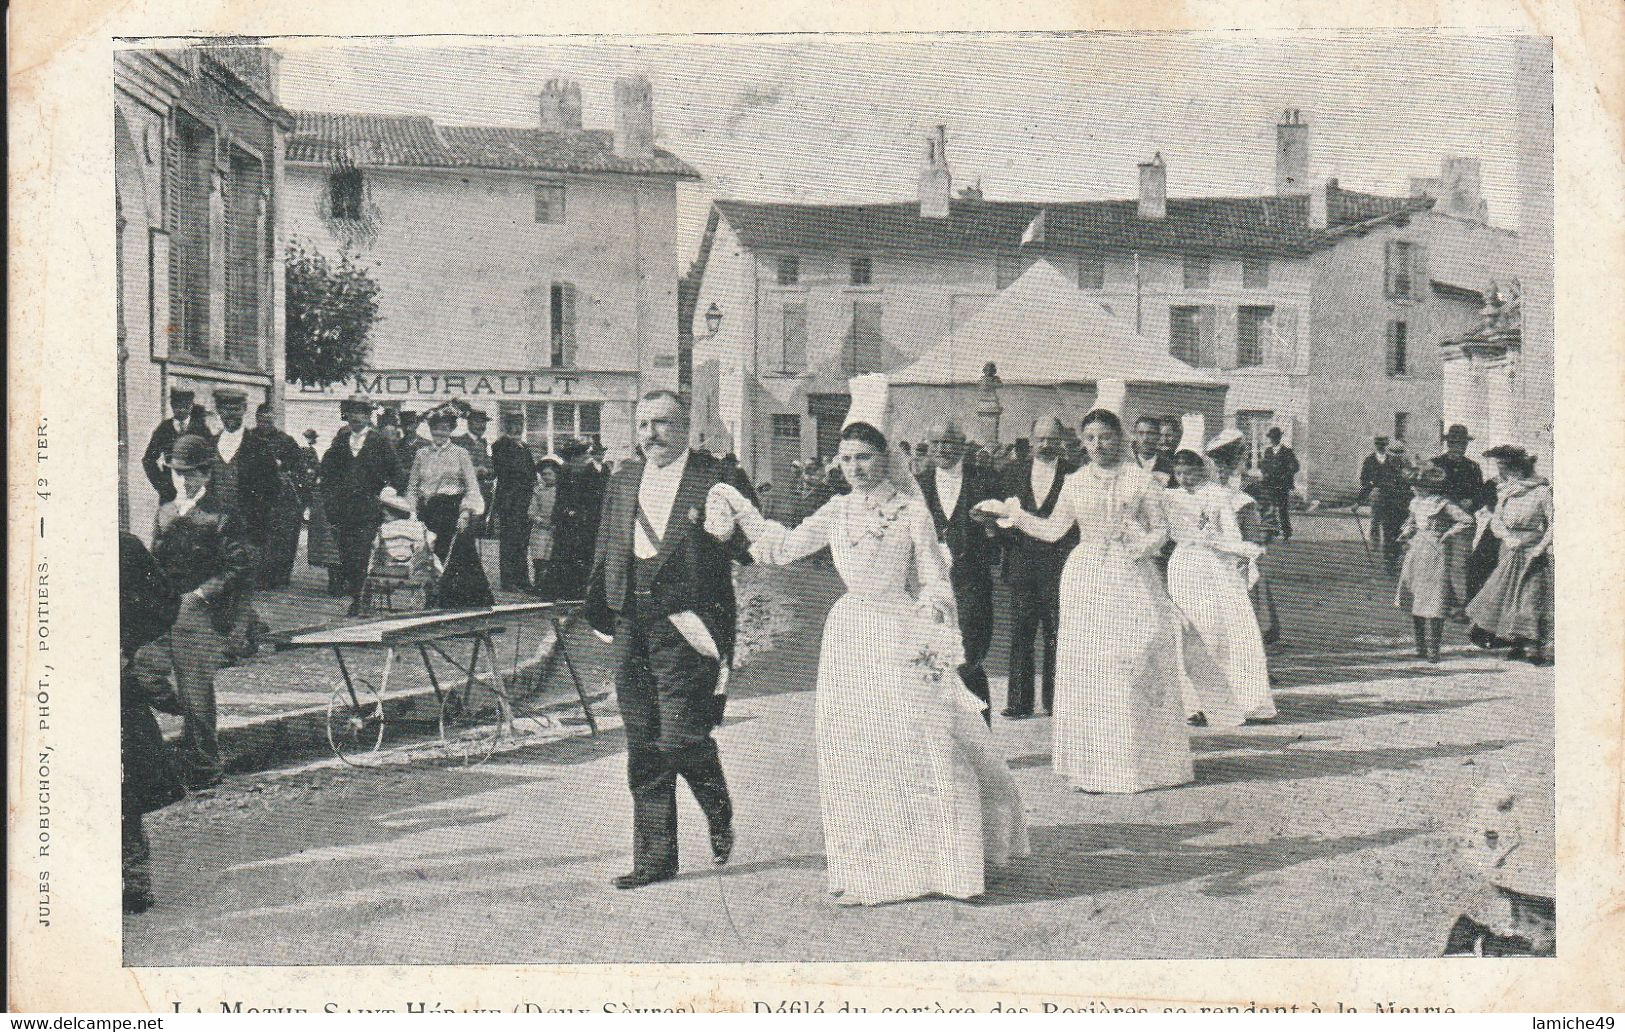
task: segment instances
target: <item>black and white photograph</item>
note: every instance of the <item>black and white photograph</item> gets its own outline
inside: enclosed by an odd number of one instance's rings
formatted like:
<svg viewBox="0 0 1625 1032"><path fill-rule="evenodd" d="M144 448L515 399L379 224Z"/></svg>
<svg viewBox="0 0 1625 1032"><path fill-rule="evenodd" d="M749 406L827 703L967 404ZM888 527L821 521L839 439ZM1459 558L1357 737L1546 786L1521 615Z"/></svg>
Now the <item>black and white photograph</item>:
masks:
<svg viewBox="0 0 1625 1032"><path fill-rule="evenodd" d="M1390 31L1260 35L1156 33L119 41L112 53L117 252L117 478L123 963L129 967L1487 957L1556 956L1553 52L1541 36Z"/></svg>

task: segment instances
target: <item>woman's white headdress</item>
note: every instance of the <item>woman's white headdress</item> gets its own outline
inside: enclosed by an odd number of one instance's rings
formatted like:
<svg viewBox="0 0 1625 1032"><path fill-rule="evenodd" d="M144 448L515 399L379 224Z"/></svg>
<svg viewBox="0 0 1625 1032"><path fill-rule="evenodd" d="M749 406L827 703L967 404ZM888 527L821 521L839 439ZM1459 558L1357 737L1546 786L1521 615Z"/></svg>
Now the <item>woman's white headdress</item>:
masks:
<svg viewBox="0 0 1625 1032"><path fill-rule="evenodd" d="M888 479L901 493L918 496L920 489L907 460L892 441L889 381L885 375L876 373L854 377L849 380L850 405L842 430L856 423L864 423L878 431L887 440Z"/></svg>

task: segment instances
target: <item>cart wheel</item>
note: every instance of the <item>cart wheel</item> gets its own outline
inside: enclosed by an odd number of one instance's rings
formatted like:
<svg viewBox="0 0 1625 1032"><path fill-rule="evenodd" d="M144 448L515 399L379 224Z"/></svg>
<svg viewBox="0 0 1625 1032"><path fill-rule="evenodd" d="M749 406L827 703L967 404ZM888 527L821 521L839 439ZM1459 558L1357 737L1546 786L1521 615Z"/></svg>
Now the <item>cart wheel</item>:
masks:
<svg viewBox="0 0 1625 1032"><path fill-rule="evenodd" d="M334 690L329 701L327 713L327 736L334 754L348 764L359 766L359 756L376 752L381 745L384 729L384 709L382 697L374 685L360 677L353 680L355 691L353 700L349 688L340 683Z"/></svg>
<svg viewBox="0 0 1625 1032"><path fill-rule="evenodd" d="M498 693L490 681L476 679L472 685L461 685L448 689L442 699L440 713L440 733L443 761L447 766L472 766L484 762L491 754L508 729L512 719L506 698Z"/></svg>

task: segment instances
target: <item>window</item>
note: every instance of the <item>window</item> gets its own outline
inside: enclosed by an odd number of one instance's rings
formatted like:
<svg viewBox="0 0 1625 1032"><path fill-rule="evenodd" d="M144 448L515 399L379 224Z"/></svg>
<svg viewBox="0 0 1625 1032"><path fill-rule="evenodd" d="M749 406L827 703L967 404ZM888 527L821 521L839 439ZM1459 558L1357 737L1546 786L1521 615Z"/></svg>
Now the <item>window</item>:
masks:
<svg viewBox="0 0 1625 1032"><path fill-rule="evenodd" d="M1170 332L1169 353L1190 365L1204 368L1217 368L1215 323L1215 308L1204 305L1170 306Z"/></svg>
<svg viewBox="0 0 1625 1032"><path fill-rule="evenodd" d="M1389 241L1385 246L1385 292L1388 297L1420 300L1424 297L1428 284L1425 249L1420 245L1403 241Z"/></svg>
<svg viewBox="0 0 1625 1032"><path fill-rule="evenodd" d="M177 110L170 189L171 251L171 314L176 317L179 349L190 357L206 360L210 358L211 258L211 196L213 187L215 138L208 126Z"/></svg>
<svg viewBox="0 0 1625 1032"><path fill-rule="evenodd" d="M1386 363L1386 371L1389 376L1399 376L1408 374L1408 327L1406 321L1394 320L1387 324Z"/></svg>
<svg viewBox="0 0 1625 1032"><path fill-rule="evenodd" d="M1078 285L1080 289L1089 290L1099 290L1104 289L1105 281L1105 262L1102 256L1081 256L1078 261Z"/></svg>
<svg viewBox="0 0 1625 1032"><path fill-rule="evenodd" d="M574 286L568 283L553 283L550 289L550 365L554 367L573 367L576 362L576 294Z"/></svg>
<svg viewBox="0 0 1625 1032"><path fill-rule="evenodd" d="M851 257L850 262L850 284L854 286L868 286L872 284L872 265L870 257Z"/></svg>
<svg viewBox="0 0 1625 1032"><path fill-rule="evenodd" d="M786 373L799 373L806 368L806 345L807 341L806 320L806 305L798 303L784 305L782 317L782 331L780 371Z"/></svg>
<svg viewBox="0 0 1625 1032"><path fill-rule="evenodd" d="M1210 284L1211 261L1207 256L1199 255L1186 255L1184 258L1183 275L1184 288L1189 289L1207 288Z"/></svg>
<svg viewBox="0 0 1625 1032"><path fill-rule="evenodd" d="M364 183L362 171L354 167L344 167L329 174L330 217L335 220L359 220L363 217L364 201Z"/></svg>
<svg viewBox="0 0 1625 1032"><path fill-rule="evenodd" d="M1242 306L1237 309L1237 347L1236 366L1240 368L1260 366L1264 364L1264 341L1274 315L1274 308L1269 306Z"/></svg>
<svg viewBox="0 0 1625 1032"><path fill-rule="evenodd" d="M777 282L779 286L795 286L799 284L800 274L800 264L798 256L788 255L779 257L777 261Z"/></svg>
<svg viewBox="0 0 1625 1032"><path fill-rule="evenodd" d="M793 414L773 414L771 420L773 437L779 439L800 441L800 416Z"/></svg>
<svg viewBox="0 0 1625 1032"><path fill-rule="evenodd" d="M1197 306L1172 306L1170 310L1170 338L1169 351L1171 355L1193 366L1199 362L1199 341L1198 318L1199 310Z"/></svg>
<svg viewBox="0 0 1625 1032"><path fill-rule="evenodd" d="M1029 263L1022 255L1002 255L997 258L996 273L996 289L1003 290L1015 282L1026 270Z"/></svg>
<svg viewBox="0 0 1625 1032"><path fill-rule="evenodd" d="M230 161L231 179L225 198L225 244L226 250L225 281L225 354L228 362L253 369L262 367L261 331L262 283L261 260L265 234L264 219L263 177L260 160L245 152L233 147Z"/></svg>
<svg viewBox="0 0 1625 1032"><path fill-rule="evenodd" d="M1269 285L1269 273L1270 267L1268 258L1249 258L1242 261L1242 285L1244 289L1266 289Z"/></svg>
<svg viewBox="0 0 1625 1032"><path fill-rule="evenodd" d="M543 182L535 184L535 223L561 223L565 221L566 210L565 185L561 182Z"/></svg>
<svg viewBox="0 0 1625 1032"><path fill-rule="evenodd" d="M1394 421L1393 438L1397 441L1402 441L1406 439L1408 428L1409 413L1405 412L1396 412L1394 415Z"/></svg>
<svg viewBox="0 0 1625 1032"><path fill-rule="evenodd" d="M853 315L846 351L846 370L848 377L883 371L883 339L882 332L883 304L873 301L858 301L853 304Z"/></svg>
<svg viewBox="0 0 1625 1032"><path fill-rule="evenodd" d="M524 403L501 403L501 413L520 412L524 415L524 437L527 444L538 454L557 453L558 445L568 438L581 438L596 444L602 443L601 424L601 404L597 402L528 402Z"/></svg>

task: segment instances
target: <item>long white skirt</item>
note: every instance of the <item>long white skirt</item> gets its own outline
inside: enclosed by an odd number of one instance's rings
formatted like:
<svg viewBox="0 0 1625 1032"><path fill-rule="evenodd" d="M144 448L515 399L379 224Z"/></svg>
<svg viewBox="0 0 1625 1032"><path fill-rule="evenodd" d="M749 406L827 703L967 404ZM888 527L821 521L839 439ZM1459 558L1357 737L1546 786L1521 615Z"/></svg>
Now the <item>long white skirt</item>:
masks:
<svg viewBox="0 0 1625 1032"><path fill-rule="evenodd" d="M816 716L820 790L829 890L848 904L875 904L936 894L965 899L984 893L984 865L1002 866L1030 850L1018 789L981 716L980 704L950 666L933 676L917 659L926 643L941 642L940 655L957 650L957 628L922 620L909 598L877 599L847 595L833 606L824 631L817 686Z"/></svg>
<svg viewBox="0 0 1625 1032"><path fill-rule="evenodd" d="M1168 591L1185 618L1185 705L1208 712L1210 724L1232 723L1215 714L1234 713L1243 719L1266 719L1277 715L1269 687L1267 659L1245 577L1233 559L1201 545L1181 544L1175 549L1168 566ZM1196 701L1207 696L1193 680L1192 670L1217 668L1227 698L1218 703Z"/></svg>
<svg viewBox="0 0 1625 1032"><path fill-rule="evenodd" d="M1133 561L1081 544L1069 557L1061 579L1053 742L1054 769L1079 790L1107 793L1131 793L1190 783L1195 777L1181 694L1179 616L1150 560Z"/></svg>

